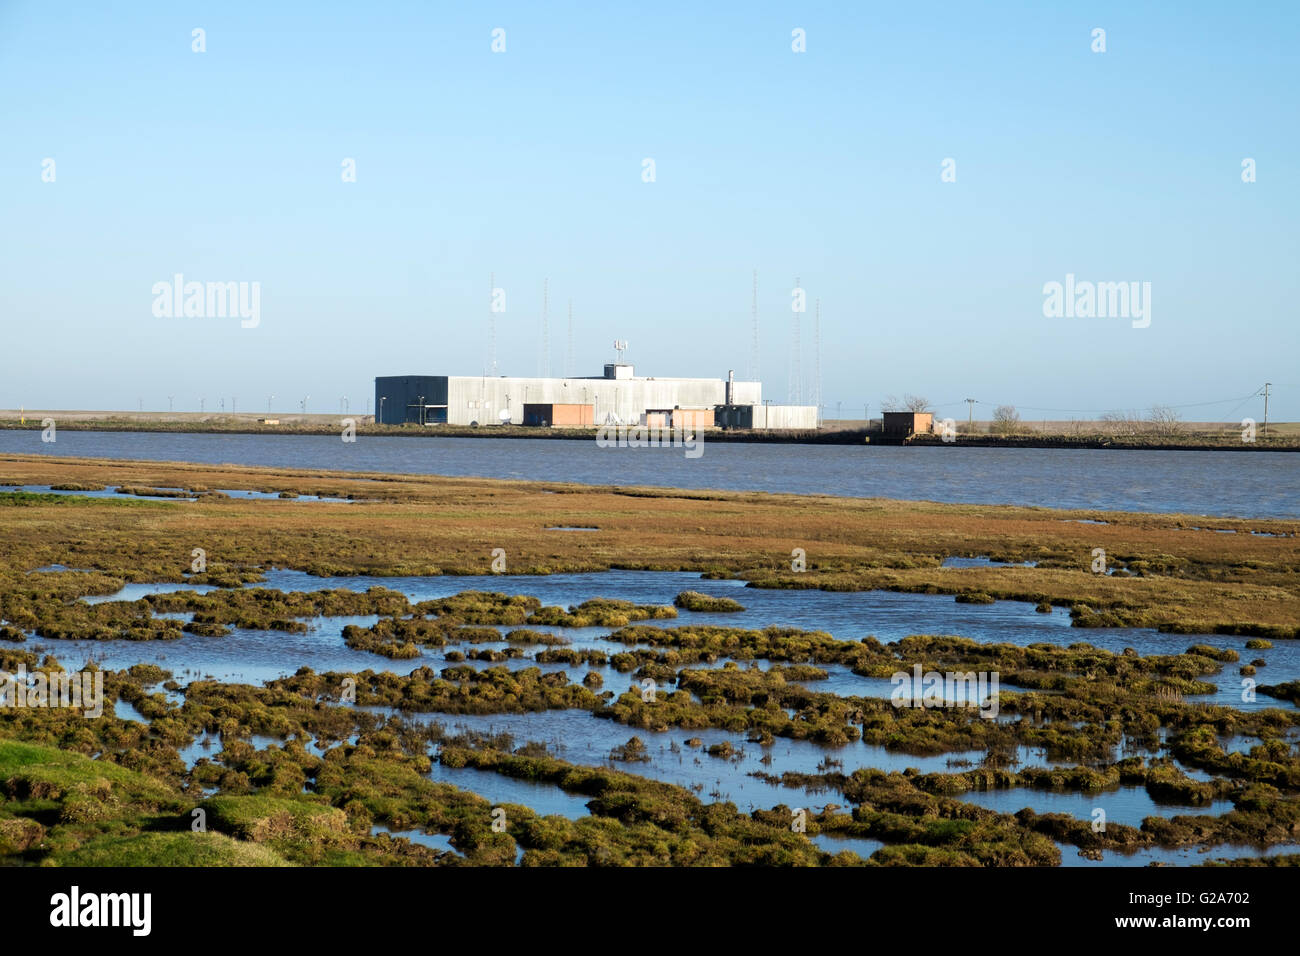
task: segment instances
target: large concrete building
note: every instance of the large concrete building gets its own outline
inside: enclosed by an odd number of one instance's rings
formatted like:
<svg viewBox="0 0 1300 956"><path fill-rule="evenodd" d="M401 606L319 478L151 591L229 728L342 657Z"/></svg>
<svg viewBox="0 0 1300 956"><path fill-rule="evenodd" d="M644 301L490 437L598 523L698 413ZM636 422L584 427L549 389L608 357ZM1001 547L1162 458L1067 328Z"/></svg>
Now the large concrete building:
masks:
<svg viewBox="0 0 1300 956"><path fill-rule="evenodd" d="M715 422L723 426L731 409L750 409L750 419L757 418L755 424L735 424L728 427L763 427L761 383L707 378L637 377L631 364L608 364L600 377L564 378L534 378L470 376L388 376L375 378L376 420L383 424L409 424L489 425L505 423L537 425L580 425L685 424L703 428ZM771 406L770 427L816 428L816 410L809 406ZM783 417L780 408L796 410ZM778 420L798 423L777 425Z"/></svg>

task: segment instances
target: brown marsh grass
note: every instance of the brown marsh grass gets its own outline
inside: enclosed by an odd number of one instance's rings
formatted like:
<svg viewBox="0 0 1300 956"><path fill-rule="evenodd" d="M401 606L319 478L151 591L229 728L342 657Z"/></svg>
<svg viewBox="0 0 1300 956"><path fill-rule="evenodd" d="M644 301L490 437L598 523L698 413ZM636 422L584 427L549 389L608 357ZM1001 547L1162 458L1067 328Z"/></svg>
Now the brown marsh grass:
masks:
<svg viewBox="0 0 1300 956"><path fill-rule="evenodd" d="M491 570L493 548L504 548L509 573L530 574L611 569L685 570L747 579L759 586L851 590L880 588L1010 598L1074 608L1079 625L1140 624L1170 630L1294 637L1300 624L1300 522L968 505L808 496L587 486L461 478L11 456L0 458L0 480L18 484L113 484L244 489L360 497L346 503L208 498L178 502L77 498L0 507L0 568L11 577L54 562L124 580L206 580L190 572L192 549L203 548L212 583L275 566L323 574L483 574ZM951 555L1038 562L1037 567L940 568L941 559ZM601 529L576 536L545 531L552 525L595 525ZM1110 576L1090 571L1097 548L1104 549ZM807 553L807 571L792 571L791 552L798 547Z"/></svg>

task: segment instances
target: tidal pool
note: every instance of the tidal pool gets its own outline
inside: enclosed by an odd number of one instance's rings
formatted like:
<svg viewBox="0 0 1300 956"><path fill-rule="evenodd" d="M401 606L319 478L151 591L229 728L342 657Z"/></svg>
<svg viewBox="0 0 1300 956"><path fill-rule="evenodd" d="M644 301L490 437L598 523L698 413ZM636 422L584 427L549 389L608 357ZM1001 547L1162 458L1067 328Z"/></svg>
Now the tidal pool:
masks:
<svg viewBox="0 0 1300 956"><path fill-rule="evenodd" d="M972 791L954 795L954 799L1006 814L1014 814L1023 808L1030 808L1039 814L1064 813L1085 821L1092 821L1097 810L1104 810L1106 822L1139 827L1147 816L1167 817L1193 815L1217 816L1234 808L1230 800L1216 800L1210 804L1192 805L1155 802L1143 788L1129 786L1107 791L1080 792L1025 788Z"/></svg>
<svg viewBox="0 0 1300 956"><path fill-rule="evenodd" d="M413 602L447 597L470 589L536 596L546 605L572 606L596 597L615 597L641 604L668 605L684 589L739 600L746 610L734 613L678 611L678 618L643 623L660 628L694 624L759 629L772 626L824 631L843 641L870 635L888 643L913 634L954 634L985 643L1007 643L1023 646L1044 642L1065 646L1081 642L1116 653L1132 646L1141 655L1176 654L1197 643L1237 651L1240 661L1223 664L1220 673L1202 678L1218 688L1214 693L1189 698L1248 711L1294 705L1259 694L1244 700L1240 665L1256 658L1266 662L1253 679L1259 683L1278 684L1300 678L1300 641L1277 641L1272 648L1247 651L1243 637L1216 635L1174 635L1143 628L1071 628L1067 610L1059 608L1042 615L1028 602L1000 601L987 605L957 603L951 596L880 591L838 592L750 588L742 581L701 579L696 573L617 571L578 574L397 577L359 576L317 577L279 568L266 572L266 582L247 586L302 592L338 588L362 592L374 585L399 591ZM342 625L362 618L308 618L312 637L271 632L244 632L217 639L187 637L166 644L171 661L227 679L263 680L292 673L305 664L316 670L384 668L405 673L422 662L441 667L444 649L426 648L418 660L397 662L365 652L354 652L342 645ZM128 585L114 594L84 598L89 602L138 599L148 594L192 590L206 593L212 586L161 583ZM878 695L891 685L874 684L843 669L832 671L831 681L809 683L834 692ZM610 629L536 628L571 639L574 647L626 650L624 646L601 641ZM62 641L58 644L75 655L96 651L95 659L120 660L103 642ZM133 644L130 663L149 659L150 650Z"/></svg>

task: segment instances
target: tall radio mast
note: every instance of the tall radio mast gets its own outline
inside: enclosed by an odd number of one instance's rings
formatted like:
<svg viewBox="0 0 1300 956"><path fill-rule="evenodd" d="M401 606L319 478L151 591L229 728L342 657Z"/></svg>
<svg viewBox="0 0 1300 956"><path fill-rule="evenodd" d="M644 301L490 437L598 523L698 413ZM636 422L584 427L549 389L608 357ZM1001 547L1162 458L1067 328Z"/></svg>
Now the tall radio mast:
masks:
<svg viewBox="0 0 1300 956"><path fill-rule="evenodd" d="M489 315L489 339L488 372L492 377L496 377L497 371L495 312L495 272L490 273Z"/></svg>
<svg viewBox="0 0 1300 956"><path fill-rule="evenodd" d="M792 335L790 359L790 370L788 382L788 400L790 404L801 404L801 400L800 325L800 312L792 307ZM795 278L795 290L800 289L799 278Z"/></svg>
<svg viewBox="0 0 1300 956"><path fill-rule="evenodd" d="M539 373L542 378L550 377L550 370L548 308L548 279L544 279L543 290L542 320L541 329L541 352Z"/></svg>
<svg viewBox="0 0 1300 956"><path fill-rule="evenodd" d="M564 370L564 374L566 378L571 378L574 373L574 354L573 321L572 300L568 299L568 308L567 343L566 356Z"/></svg>
<svg viewBox="0 0 1300 956"><path fill-rule="evenodd" d="M811 400L816 409L815 414L820 425L821 389L820 349L820 299L818 298L815 303L814 338L814 371Z"/></svg>

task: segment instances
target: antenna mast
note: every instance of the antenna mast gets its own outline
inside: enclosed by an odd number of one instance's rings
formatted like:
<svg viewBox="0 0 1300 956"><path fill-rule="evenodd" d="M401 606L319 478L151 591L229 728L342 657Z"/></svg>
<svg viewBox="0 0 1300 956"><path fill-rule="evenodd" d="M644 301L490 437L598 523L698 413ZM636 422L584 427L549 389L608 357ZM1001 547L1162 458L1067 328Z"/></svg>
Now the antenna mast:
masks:
<svg viewBox="0 0 1300 956"><path fill-rule="evenodd" d="M542 320L541 337L540 376L545 378L550 376L549 346L548 297L548 279L544 279L543 292Z"/></svg>
<svg viewBox="0 0 1300 956"><path fill-rule="evenodd" d="M818 298L815 303L814 340L814 374L812 386L811 402L815 407L816 420L820 423L821 390L820 345L820 299Z"/></svg>
<svg viewBox="0 0 1300 956"><path fill-rule="evenodd" d="M759 335L757 293L757 272L755 268L753 275L751 310L752 332L752 340L749 379L756 382L760 378L759 361Z"/></svg>
<svg viewBox="0 0 1300 956"><path fill-rule="evenodd" d="M573 323L572 300L568 299L568 308L567 346L564 373L566 378L572 378L574 371L574 354Z"/></svg>
<svg viewBox="0 0 1300 956"><path fill-rule="evenodd" d="M495 294L495 274L493 271L490 275L489 316L489 340L488 373L494 378L497 374L496 337L494 300Z"/></svg>
<svg viewBox="0 0 1300 956"><path fill-rule="evenodd" d="M798 310L792 308L793 322L790 361L790 370L788 384L788 404L801 404L801 395L800 336L800 320ZM800 288L798 276L794 282L796 291Z"/></svg>

